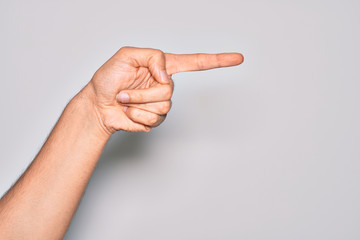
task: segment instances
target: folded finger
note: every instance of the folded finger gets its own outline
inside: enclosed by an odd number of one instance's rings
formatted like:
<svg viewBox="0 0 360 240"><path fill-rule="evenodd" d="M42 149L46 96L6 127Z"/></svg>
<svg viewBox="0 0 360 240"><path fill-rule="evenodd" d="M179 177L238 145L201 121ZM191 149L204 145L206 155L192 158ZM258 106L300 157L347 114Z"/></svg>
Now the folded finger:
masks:
<svg viewBox="0 0 360 240"><path fill-rule="evenodd" d="M154 113L159 115L163 115L168 113L170 111L171 107L171 101L163 101L161 102L148 103L140 104L126 104L126 106L131 107L137 108L143 110Z"/></svg>
<svg viewBox="0 0 360 240"><path fill-rule="evenodd" d="M156 86L145 89L125 90L120 92L116 97L117 101L121 103L145 103L156 102L167 101L171 99L173 91L173 86L170 84L166 84L164 85L160 84L156 85Z"/></svg>
<svg viewBox="0 0 360 240"><path fill-rule="evenodd" d="M150 112L133 107L128 107L125 111L125 112L128 117L128 118L137 123L145 125L151 127L156 127L162 123L165 120L166 116L167 115L160 115Z"/></svg>
<svg viewBox="0 0 360 240"><path fill-rule="evenodd" d="M124 47L119 50L119 54L126 56L130 59L132 64L136 67L147 67L158 83L165 84L169 83L169 77L166 70L165 58L165 54L160 50L158 49L144 48L128 47Z"/></svg>

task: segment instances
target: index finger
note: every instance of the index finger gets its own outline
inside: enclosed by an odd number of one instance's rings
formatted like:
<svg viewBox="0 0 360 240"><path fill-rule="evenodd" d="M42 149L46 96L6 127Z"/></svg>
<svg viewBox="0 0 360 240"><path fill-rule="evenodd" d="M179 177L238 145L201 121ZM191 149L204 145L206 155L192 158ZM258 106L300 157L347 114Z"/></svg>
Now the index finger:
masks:
<svg viewBox="0 0 360 240"><path fill-rule="evenodd" d="M177 54L165 53L166 63L166 68L169 75L180 72L189 71L196 71L207 70L215 68L234 66L238 65L242 63L244 59L243 55L239 53L230 53L208 54L201 53L195 54Z"/></svg>

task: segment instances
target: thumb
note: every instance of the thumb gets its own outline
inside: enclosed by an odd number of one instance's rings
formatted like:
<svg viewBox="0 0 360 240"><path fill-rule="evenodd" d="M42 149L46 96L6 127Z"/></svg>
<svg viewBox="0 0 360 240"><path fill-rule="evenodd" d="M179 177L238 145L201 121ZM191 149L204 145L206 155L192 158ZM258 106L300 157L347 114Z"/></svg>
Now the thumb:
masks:
<svg viewBox="0 0 360 240"><path fill-rule="evenodd" d="M122 54L129 58L133 60L134 67L143 67L148 68L151 74L155 79L155 80L161 84L169 84L170 80L168 74L166 70L165 55L161 50L148 48L147 48L124 47L120 49L119 54Z"/></svg>
<svg viewBox="0 0 360 240"><path fill-rule="evenodd" d="M170 79L168 74L166 70L166 63L165 54L160 50L156 50L154 49L153 53L152 51L152 56L150 56L149 61L149 67L150 72L155 79L161 84L170 84Z"/></svg>

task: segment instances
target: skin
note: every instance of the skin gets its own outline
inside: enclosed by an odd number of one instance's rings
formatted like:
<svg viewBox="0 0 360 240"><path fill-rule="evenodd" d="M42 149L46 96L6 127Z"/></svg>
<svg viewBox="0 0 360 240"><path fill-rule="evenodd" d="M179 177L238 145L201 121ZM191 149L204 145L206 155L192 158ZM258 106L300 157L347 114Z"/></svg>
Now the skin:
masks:
<svg viewBox="0 0 360 240"><path fill-rule="evenodd" d="M27 169L14 185L0 200L0 239L62 239L64 236L102 151L111 134L119 130L132 131L149 131L163 122L171 106L171 98L173 91L172 75L179 72L204 70L221 67L234 66L243 63L243 56L238 53L208 54L185 54L181 55L165 53L159 50L123 47L102 66L96 72L90 82L69 102L41 150Z"/></svg>

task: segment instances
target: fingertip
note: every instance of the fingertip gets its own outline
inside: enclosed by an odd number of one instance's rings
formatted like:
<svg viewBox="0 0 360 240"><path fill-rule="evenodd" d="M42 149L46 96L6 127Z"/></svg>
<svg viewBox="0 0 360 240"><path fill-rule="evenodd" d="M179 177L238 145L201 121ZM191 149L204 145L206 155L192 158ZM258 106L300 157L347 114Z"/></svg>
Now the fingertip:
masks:
<svg viewBox="0 0 360 240"><path fill-rule="evenodd" d="M235 65L239 65L243 63L244 62L244 58L243 54L239 53L235 53L237 54L237 64Z"/></svg>
<svg viewBox="0 0 360 240"><path fill-rule="evenodd" d="M120 92L120 93L116 95L116 100L121 103L128 103L130 101L130 97L128 93L122 92Z"/></svg>
<svg viewBox="0 0 360 240"><path fill-rule="evenodd" d="M244 60L244 56L240 53L229 53L231 54L227 54L226 59L227 57L228 64L233 66L240 65Z"/></svg>

